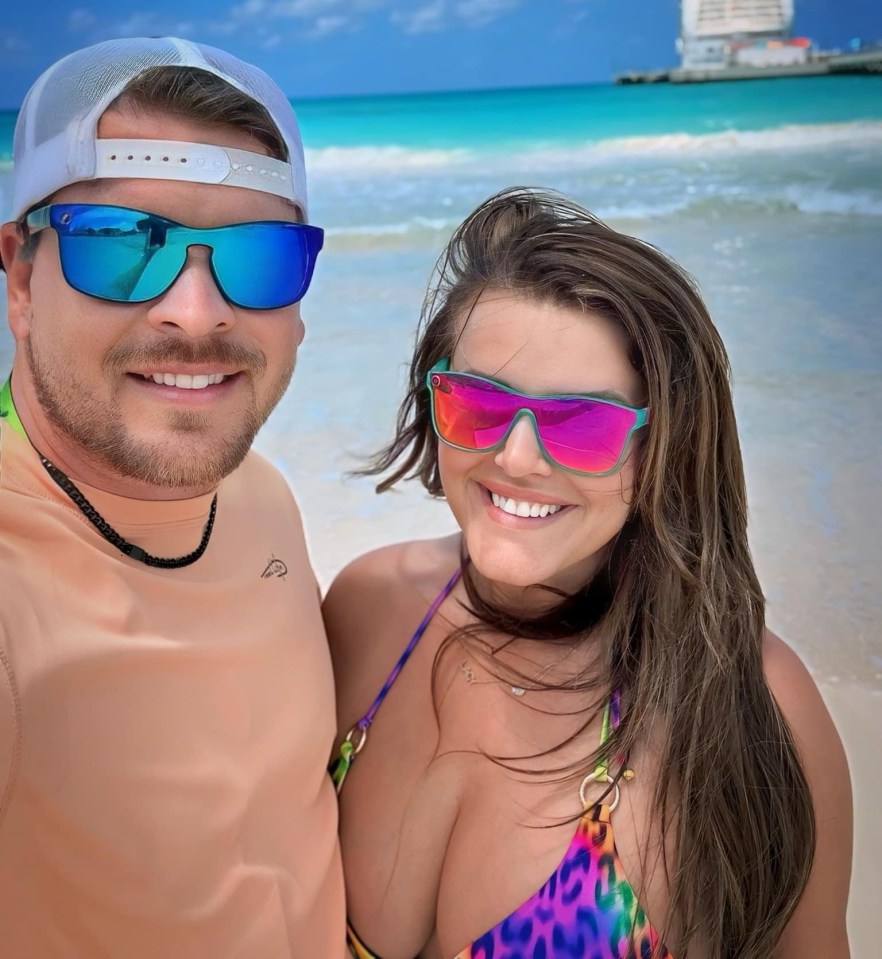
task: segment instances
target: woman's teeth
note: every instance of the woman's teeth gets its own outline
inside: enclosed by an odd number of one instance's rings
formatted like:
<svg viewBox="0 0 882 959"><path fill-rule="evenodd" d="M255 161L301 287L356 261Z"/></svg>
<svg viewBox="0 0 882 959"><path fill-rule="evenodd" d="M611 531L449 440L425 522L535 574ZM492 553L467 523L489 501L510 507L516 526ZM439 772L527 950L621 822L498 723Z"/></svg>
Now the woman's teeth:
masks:
<svg viewBox="0 0 882 959"><path fill-rule="evenodd" d="M555 513L562 509L562 505L541 504L524 501L516 501L511 498L507 498L491 491L491 498L494 505L507 513L521 517L544 517Z"/></svg>

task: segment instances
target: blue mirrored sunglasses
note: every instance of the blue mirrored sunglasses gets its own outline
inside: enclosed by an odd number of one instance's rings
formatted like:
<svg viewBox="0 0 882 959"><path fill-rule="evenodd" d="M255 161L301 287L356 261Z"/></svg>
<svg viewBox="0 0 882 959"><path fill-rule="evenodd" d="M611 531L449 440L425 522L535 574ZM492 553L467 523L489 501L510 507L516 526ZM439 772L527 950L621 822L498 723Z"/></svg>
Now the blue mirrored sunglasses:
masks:
<svg viewBox="0 0 882 959"><path fill-rule="evenodd" d="M117 206L58 202L34 210L25 219L31 233L50 227L58 234L62 273L67 283L82 294L116 302L139 303L153 299L168 290L182 272L190 245L210 248L210 268L217 287L226 300L238 307L260 310L275 309L295 303L303 297L309 287L317 256L323 245L323 231L315 226L284 221L256 221L205 228L189 227L153 213Z"/></svg>

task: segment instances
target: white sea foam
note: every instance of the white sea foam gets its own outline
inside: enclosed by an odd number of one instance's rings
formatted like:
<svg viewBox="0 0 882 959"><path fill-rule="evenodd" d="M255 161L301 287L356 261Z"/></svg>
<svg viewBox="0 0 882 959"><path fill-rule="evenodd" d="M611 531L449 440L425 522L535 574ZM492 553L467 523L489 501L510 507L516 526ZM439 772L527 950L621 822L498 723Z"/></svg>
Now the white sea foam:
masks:
<svg viewBox="0 0 882 959"><path fill-rule="evenodd" d="M687 198L679 201L671 200L667 201L661 200L654 203L650 201L642 203L628 202L597 207L593 212L602 219L613 221L630 220L641 221L667 217L687 211L692 204Z"/></svg>
<svg viewBox="0 0 882 959"><path fill-rule="evenodd" d="M327 248L340 252L376 251L381 249L412 248L416 245L426 245L430 249L436 248L446 240L458 223L458 219L431 218L422 216L415 216L409 219L386 223L372 223L353 225L325 226Z"/></svg>
<svg viewBox="0 0 882 959"><path fill-rule="evenodd" d="M458 164L469 158L470 151L463 149L415 149L392 145L382 146L359 145L351 147L337 146L305 150L306 160L310 172L355 174L359 175L405 171L431 170Z"/></svg>
<svg viewBox="0 0 882 959"><path fill-rule="evenodd" d="M803 125L786 125L771 129L751 131L729 130L697 135L680 133L610 139L585 146L592 152L620 155L645 155L648 151L655 154L728 153L734 151L761 152L785 150L801 150L831 146L882 145L882 121Z"/></svg>
<svg viewBox="0 0 882 959"><path fill-rule="evenodd" d="M510 144L450 149L418 149L401 146L378 146L330 147L306 151L310 173L357 176L440 171L458 169L468 173L489 163L510 171L530 173L538 169L561 170L603 165L620 158L693 157L819 149L827 147L882 147L882 121L860 122L807 125L787 125L771 129L755 131L730 130L704 134L673 133L648 136L637 136L543 146Z"/></svg>
<svg viewBox="0 0 882 959"><path fill-rule="evenodd" d="M882 217L882 195L872 196L866 193L848 193L810 186L790 185L774 192L765 187L721 190L718 194L683 195L678 199L665 198L615 201L591 206L598 217L614 224L635 224L624 228L639 230L638 224L675 218L697 218L701 220L714 215L748 216L752 218L785 214L824 216L855 216ZM422 237L429 238L449 235L460 221L460 217L440 218L414 216L408 219L352 225L327 226L326 233L337 249L360 248L379 242L384 246L406 245Z"/></svg>
<svg viewBox="0 0 882 959"><path fill-rule="evenodd" d="M785 194L795 207L803 213L821 215L845 215L882 216L882 195L873 196L865 192L847 193L823 188L807 190L803 188L792 186L785 189Z"/></svg>
<svg viewBox="0 0 882 959"><path fill-rule="evenodd" d="M337 227L329 227L324 231L328 237L373 236L402 236L418 232L430 232L449 231L457 225L459 219L453 218L432 218L420 216L416 216L409 220L383 224L350 225Z"/></svg>

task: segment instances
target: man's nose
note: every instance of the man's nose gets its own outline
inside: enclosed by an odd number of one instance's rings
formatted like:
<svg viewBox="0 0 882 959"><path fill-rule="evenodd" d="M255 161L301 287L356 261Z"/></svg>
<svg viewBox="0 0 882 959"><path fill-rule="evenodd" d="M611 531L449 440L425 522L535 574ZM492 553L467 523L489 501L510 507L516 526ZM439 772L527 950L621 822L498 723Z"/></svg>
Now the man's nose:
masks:
<svg viewBox="0 0 882 959"><path fill-rule="evenodd" d="M167 332L179 331L194 339L231 329L236 323L236 311L221 293L211 271L210 260L211 252L208 247L190 246L187 252L187 257L181 272L171 286L151 304L148 315L151 325Z"/></svg>

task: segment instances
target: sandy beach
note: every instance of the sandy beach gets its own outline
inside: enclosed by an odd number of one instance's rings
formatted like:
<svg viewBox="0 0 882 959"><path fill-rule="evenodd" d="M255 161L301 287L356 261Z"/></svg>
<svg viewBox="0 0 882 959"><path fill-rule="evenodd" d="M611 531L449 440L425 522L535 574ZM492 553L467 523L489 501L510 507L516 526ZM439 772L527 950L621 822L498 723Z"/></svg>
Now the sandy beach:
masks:
<svg viewBox="0 0 882 959"><path fill-rule="evenodd" d="M882 750L879 745L882 728L882 692L850 685L832 685L820 683L821 691L837 726L848 756L854 797L855 829L855 845L848 917L852 959L869 959L878 955L882 926L882 828L879 821L878 798L882 789Z"/></svg>

